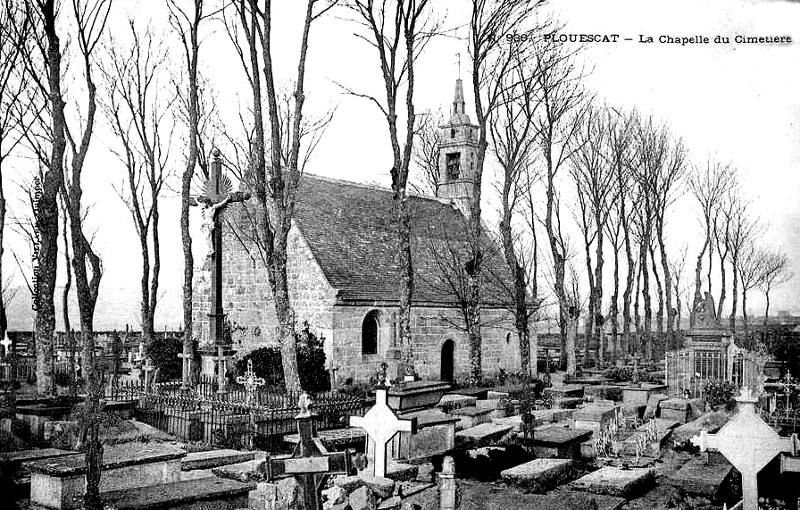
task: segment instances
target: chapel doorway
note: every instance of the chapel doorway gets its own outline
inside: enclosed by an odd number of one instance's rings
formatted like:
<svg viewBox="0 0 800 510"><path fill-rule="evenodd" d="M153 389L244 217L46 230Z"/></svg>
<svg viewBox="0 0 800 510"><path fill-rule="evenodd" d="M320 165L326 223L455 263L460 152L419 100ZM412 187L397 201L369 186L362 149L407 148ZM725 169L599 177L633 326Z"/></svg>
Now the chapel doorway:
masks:
<svg viewBox="0 0 800 510"><path fill-rule="evenodd" d="M440 380L452 383L454 374L454 341L449 339L443 343L441 353L441 365Z"/></svg>

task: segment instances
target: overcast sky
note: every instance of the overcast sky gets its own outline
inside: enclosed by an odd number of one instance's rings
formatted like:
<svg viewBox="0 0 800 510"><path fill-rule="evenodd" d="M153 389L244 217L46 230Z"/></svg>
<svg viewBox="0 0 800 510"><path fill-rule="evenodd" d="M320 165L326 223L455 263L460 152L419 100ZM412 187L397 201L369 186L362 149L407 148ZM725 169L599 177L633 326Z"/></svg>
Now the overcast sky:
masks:
<svg viewBox="0 0 800 510"><path fill-rule="evenodd" d="M736 165L747 197L767 226L763 243L781 246L790 255L794 272L800 273L800 143L798 91L800 87L800 2L741 0L690 1L592 0L551 1L541 14L554 14L566 24L565 33L618 34L635 40L593 45L583 53L589 73L585 85L610 105L639 109L666 122L690 149L692 161L702 165L710 156ZM391 158L385 125L379 111L365 100L344 95L337 83L378 96L382 92L374 53L351 33L356 28L341 18L346 14L341 12L313 26L308 62L307 113L312 114L336 108L334 119L307 170L312 173L359 182L390 183ZM122 323L138 324L138 245L128 213L111 186L122 184L123 168L107 148L116 144L102 120L96 131L85 176L85 199L96 202L89 217L97 231L95 239L105 267L103 289L129 289L132 303L114 317ZM215 89L223 123L236 135L238 107L247 103L247 89L241 69L220 23L211 24L201 51L202 68ZM443 109L448 112L458 71L456 53L462 53L462 78L468 81L465 42L454 37L433 40L418 66L417 111ZM162 202L162 287L165 293L157 323L171 327L180 325L181 250L178 219L179 196L174 185ZM303 2L278 2L273 40L279 73L284 84L294 73ZM701 237L694 204L688 195L677 203L669 217L668 243L674 248L689 244L688 266L692 269ZM117 2L110 26L117 36L123 32L128 13L144 23L150 14L157 33L169 34L162 2ZM775 292L772 310L799 310L800 277ZM731 44L682 45L658 43L658 36L730 36ZM792 45L745 45L733 43L734 36L792 36ZM467 21L466 1L447 1L446 25L454 28ZM762 299L754 292L750 299L750 314L762 314ZM23 257L29 256L12 235L11 247ZM639 35L654 36L654 44L638 44ZM17 266L7 252L4 268ZM181 155L175 150L175 169L182 167ZM195 242L198 257L203 254L204 242ZM18 204L11 212L18 217L25 213ZM175 67L181 65L179 53L172 52ZM467 112L474 106L467 89ZM192 221L199 224L199 210ZM466 36L463 27L456 35Z"/></svg>

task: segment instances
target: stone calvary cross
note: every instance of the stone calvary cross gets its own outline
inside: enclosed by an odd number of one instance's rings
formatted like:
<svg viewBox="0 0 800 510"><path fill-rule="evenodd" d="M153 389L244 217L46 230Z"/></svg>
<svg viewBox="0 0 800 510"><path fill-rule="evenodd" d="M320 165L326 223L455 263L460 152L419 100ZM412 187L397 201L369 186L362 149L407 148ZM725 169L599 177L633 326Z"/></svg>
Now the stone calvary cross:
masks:
<svg viewBox="0 0 800 510"><path fill-rule="evenodd" d="M225 360L223 360L225 343L224 328L224 311L222 303L222 264L223 242L221 216L230 203L243 202L251 197L249 193L233 192L231 182L227 177L222 175L220 153L219 149L213 149L210 167L210 174L204 185L204 194L196 198L198 203L203 204L203 221L201 227L207 237L207 242L209 249L211 281L209 324L209 343L218 349L216 360L218 364L218 392L225 393ZM184 361L183 376L183 386L188 387L190 378L190 364ZM191 355L184 346L184 355Z"/></svg>
<svg viewBox="0 0 800 510"><path fill-rule="evenodd" d="M301 412L295 417L299 435L299 441L290 457L277 458L268 456L265 462L266 475L267 481L288 476L294 476L302 487L306 510L322 510L322 503L320 492L325 483L327 476L333 474L342 474L349 475L352 471L352 463L349 451L329 453L314 432L314 417L307 408L311 405L311 398L305 393L300 396L299 405Z"/></svg>
<svg viewBox="0 0 800 510"><path fill-rule="evenodd" d="M405 420L399 419L394 412L387 404L387 391L385 387L376 389L376 404L363 416L350 416L350 425L364 429L369 438L368 454L370 461L368 466L374 476L379 477L385 477L387 468L386 451L387 443L399 432L403 431L415 434L417 430L417 419Z"/></svg>
<svg viewBox="0 0 800 510"><path fill-rule="evenodd" d="M774 457L786 450L797 456L797 435L786 438L782 437L756 414L754 407L758 400L747 387L743 387L740 394L736 399L739 403L737 414L715 434L709 434L703 429L700 434L692 438L691 442L704 452L710 449L719 451L742 474L743 510L758 510L758 494L757 475Z"/></svg>

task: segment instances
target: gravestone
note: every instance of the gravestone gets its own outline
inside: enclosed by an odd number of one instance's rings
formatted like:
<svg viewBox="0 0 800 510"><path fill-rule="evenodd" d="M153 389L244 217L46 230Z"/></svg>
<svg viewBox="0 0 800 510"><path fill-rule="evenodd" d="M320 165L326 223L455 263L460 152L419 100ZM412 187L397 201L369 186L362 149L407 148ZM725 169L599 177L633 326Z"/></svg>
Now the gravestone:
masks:
<svg viewBox="0 0 800 510"><path fill-rule="evenodd" d="M690 440L704 452L709 449L718 450L742 474L743 510L758 510L758 492L757 475L774 457L783 451L791 451L793 455L797 455L797 437L782 438L755 413L754 405L758 400L747 387L743 387L740 394L736 399L739 404L737 414L715 434L709 434L704 430Z"/></svg>
<svg viewBox="0 0 800 510"><path fill-rule="evenodd" d="M243 376L238 376L236 382L245 386L246 392L246 404L251 406L254 402L255 392L257 388L266 384L265 379L260 377L257 377L253 369L253 362L251 357L247 363L247 370Z"/></svg>
<svg viewBox="0 0 800 510"><path fill-rule="evenodd" d="M357 416L350 416L350 425L361 428L370 436L367 451L370 460L368 468L373 476L386 477L386 453L387 445L398 432L407 432L415 435L417 431L417 419L412 417L408 420L399 419L387 404L387 390L379 387L376 391L376 403L363 417Z"/></svg>
<svg viewBox="0 0 800 510"><path fill-rule="evenodd" d="M621 406L617 405L595 405L588 405L575 411L573 415L574 424L574 428L590 430L598 434L607 424L616 419L621 412Z"/></svg>
<svg viewBox="0 0 800 510"><path fill-rule="evenodd" d="M290 457L267 457L265 464L267 481L290 476L294 476L301 486L306 510L321 510L322 504L320 492L328 476L332 474L351 474L352 468L350 451L329 453L319 440L315 437L314 424L314 418L309 410L311 403L310 397L305 393L300 396L299 406L301 411L296 417L298 432L300 440Z"/></svg>
<svg viewBox="0 0 800 510"><path fill-rule="evenodd" d="M577 459L580 455L580 444L592 436L592 430L573 429L554 426L538 430L531 442L535 454L541 458L556 458Z"/></svg>
<svg viewBox="0 0 800 510"><path fill-rule="evenodd" d="M570 489L629 498L643 492L652 486L655 479L653 470L649 468L640 468L624 469L611 466L605 466L574 481L569 484Z"/></svg>
<svg viewBox="0 0 800 510"><path fill-rule="evenodd" d="M416 461L429 459L431 456L444 453L455 447L456 423L459 419L435 409L422 410L398 414L399 418L405 420L417 419L417 434L402 431L394 437L390 444L391 458L402 461Z"/></svg>
<svg viewBox="0 0 800 510"><path fill-rule="evenodd" d="M544 492L549 490L556 485L564 482L571 474L573 470L573 460L569 459L536 459L503 471L501 474L503 480L513 484L521 486L533 492Z"/></svg>

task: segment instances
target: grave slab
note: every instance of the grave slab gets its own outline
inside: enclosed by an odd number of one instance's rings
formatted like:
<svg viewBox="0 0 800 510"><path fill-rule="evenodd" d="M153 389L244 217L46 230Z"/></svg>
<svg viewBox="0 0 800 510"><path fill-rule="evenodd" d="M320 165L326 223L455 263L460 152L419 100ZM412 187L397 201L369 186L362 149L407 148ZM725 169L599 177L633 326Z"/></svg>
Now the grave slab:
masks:
<svg viewBox="0 0 800 510"><path fill-rule="evenodd" d="M184 450L167 445L152 445L146 444L136 447L132 444L107 447L104 453L100 486L101 492L117 489L125 489L174 482L180 480L180 459L187 454ZM31 472L31 501L36 504L57 509L68 509L77 507L84 492L86 468L83 455L75 455L29 462L25 464Z"/></svg>
<svg viewBox="0 0 800 510"><path fill-rule="evenodd" d="M42 449L24 450L10 452L4 452L0 453L0 463L10 463L14 465L18 465L26 462L71 455L83 455L72 451L53 448L46 448Z"/></svg>
<svg viewBox="0 0 800 510"><path fill-rule="evenodd" d="M543 393L552 395L554 399L568 397L583 397L584 393L584 389L583 386L566 384L566 385L546 387Z"/></svg>
<svg viewBox="0 0 800 510"><path fill-rule="evenodd" d="M644 468L623 469L609 466L605 466L574 481L569 484L571 489L584 491L599 494L604 494L627 498L633 497L651 487L654 482L654 474L652 469Z"/></svg>
<svg viewBox="0 0 800 510"><path fill-rule="evenodd" d="M728 422L728 415L722 411L717 411L704 414L699 418L695 420L677 427L673 431L673 439L676 444L682 444L689 440L694 436L698 434L704 429L709 433L716 433L724 424Z"/></svg>
<svg viewBox="0 0 800 510"><path fill-rule="evenodd" d="M584 387L584 396L591 397L595 399L604 399L616 401L618 402L622 400L622 387L614 385L598 384L600 385L588 386Z"/></svg>
<svg viewBox="0 0 800 510"><path fill-rule="evenodd" d="M573 417L575 410L569 409L543 409L539 410L534 410L533 414L536 419L545 422L558 422L571 419Z"/></svg>
<svg viewBox="0 0 800 510"><path fill-rule="evenodd" d="M505 391L501 391L489 390L487 393L487 399L508 399L510 395L509 392Z"/></svg>
<svg viewBox="0 0 800 510"><path fill-rule="evenodd" d="M196 452L188 453L181 461L181 471L187 471L201 469L209 469L224 465L241 463L255 459L255 451L242 451L227 449L220 450L213 450L202 452Z"/></svg>
<svg viewBox="0 0 800 510"><path fill-rule="evenodd" d="M456 445L482 446L491 444L500 440L512 430L511 426L498 425L490 423L484 423L479 425L457 432L455 437Z"/></svg>
<svg viewBox="0 0 800 510"><path fill-rule="evenodd" d="M722 459L712 463L708 463L700 459L692 459L679 469L667 477L667 483L681 489L686 493L706 497L714 501L725 495L726 483L733 474L733 466Z"/></svg>
<svg viewBox="0 0 800 510"><path fill-rule="evenodd" d="M248 507L249 500L248 495L257 486L221 478L205 478L205 479L182 481L161 485L156 485L132 489L111 491L103 493L102 497L106 505L111 505L118 510L163 509L188 510L231 510Z"/></svg>
<svg viewBox="0 0 800 510"><path fill-rule="evenodd" d="M565 409L574 409L584 402L581 397L561 397L554 399L554 406L558 408Z"/></svg>
<svg viewBox="0 0 800 510"><path fill-rule="evenodd" d="M647 404L651 395L659 393L666 394L668 389L666 385L644 383L638 386L631 386L623 387L623 402L631 404Z"/></svg>
<svg viewBox="0 0 800 510"><path fill-rule="evenodd" d="M607 424L615 418L621 406L615 405L610 406L593 404L585 406L575 411L573 415L574 424L574 428L591 430L594 432L598 432Z"/></svg>
<svg viewBox="0 0 800 510"><path fill-rule="evenodd" d="M388 447L389 458L401 461L421 461L429 459L431 456L443 453L455 447L455 425L460 419L435 409L428 409L419 411L398 414L398 418L405 420L417 418L417 434L402 432L394 436Z"/></svg>
<svg viewBox="0 0 800 510"><path fill-rule="evenodd" d="M325 447L333 450L342 451L351 448L361 451L365 450L367 436L364 430L356 427L349 427L342 429L322 430L317 432L317 437ZM284 435L282 439L284 443L292 447L301 441L298 433Z"/></svg>
<svg viewBox="0 0 800 510"><path fill-rule="evenodd" d="M447 394L442 396L440 400L435 406L445 412L449 412L456 409L475 406L478 399L473 396L458 394Z"/></svg>
<svg viewBox="0 0 800 510"><path fill-rule="evenodd" d="M643 414L641 415L643 419L648 420L658 416L660 403L668 398L665 394L658 393L649 396Z"/></svg>
<svg viewBox="0 0 800 510"><path fill-rule="evenodd" d="M480 409L476 407L465 407L452 410L447 414L460 418L456 426L457 431L471 428L490 421L490 415L493 411L489 409Z"/></svg>
<svg viewBox="0 0 800 510"><path fill-rule="evenodd" d="M211 469L212 473L218 477L236 480L242 482L261 482L266 480L265 473L264 461L260 460L251 460L243 462L216 467Z"/></svg>
<svg viewBox="0 0 800 510"><path fill-rule="evenodd" d="M386 477L396 481L412 481L417 479L419 472L419 466L417 465L406 464L389 459L387 462L387 470Z"/></svg>
<svg viewBox="0 0 800 510"><path fill-rule="evenodd" d="M511 426L514 432L523 432L523 421L521 415L512 416L501 418L493 418L492 423L503 426ZM539 426L544 424L544 422L538 418L534 418L534 427Z"/></svg>
<svg viewBox="0 0 800 510"><path fill-rule="evenodd" d="M545 492L558 485L565 482L570 476L573 470L573 461L570 459L536 459L529 462L514 467L501 472L502 479L510 483L522 486L533 492Z"/></svg>
<svg viewBox="0 0 800 510"><path fill-rule="evenodd" d="M534 452L539 458L558 458L575 459L580 457L580 444L588 439L592 436L592 430L572 429L552 426L547 428L537 430L532 441Z"/></svg>
<svg viewBox="0 0 800 510"><path fill-rule="evenodd" d="M477 408L483 410L490 410L490 419L497 418L501 418L507 416L507 410L506 403L501 399L485 399L483 400L479 400L475 403Z"/></svg>

